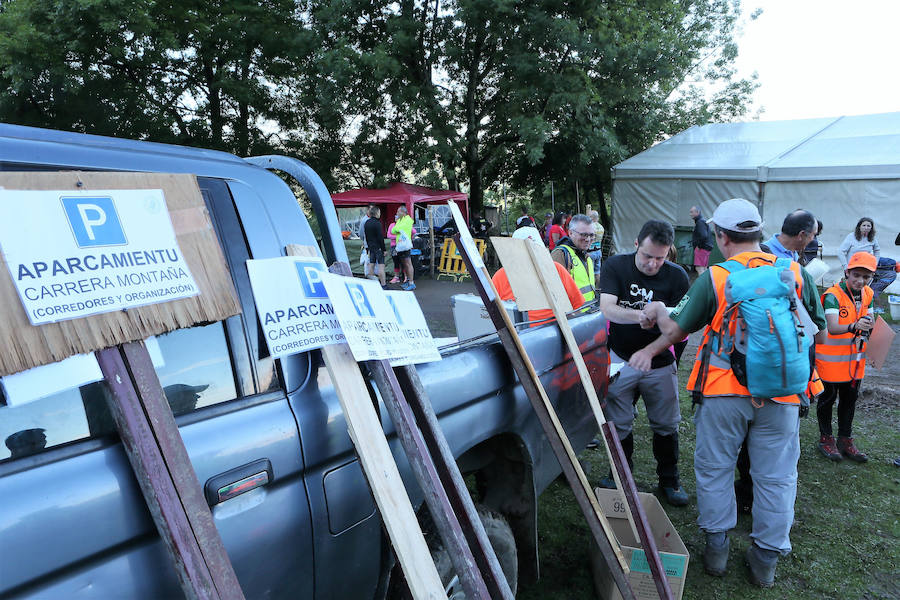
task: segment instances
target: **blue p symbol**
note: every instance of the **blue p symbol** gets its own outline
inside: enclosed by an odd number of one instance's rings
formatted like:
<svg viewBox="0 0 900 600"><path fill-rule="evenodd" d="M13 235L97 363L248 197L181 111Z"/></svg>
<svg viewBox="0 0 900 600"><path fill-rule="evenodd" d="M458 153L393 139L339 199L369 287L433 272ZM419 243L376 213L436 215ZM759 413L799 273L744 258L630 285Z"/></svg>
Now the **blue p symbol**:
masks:
<svg viewBox="0 0 900 600"><path fill-rule="evenodd" d="M128 244L115 207L111 197L90 197L78 196L76 197L62 197L61 200L69 223L79 247L111 246Z"/></svg>
<svg viewBox="0 0 900 600"><path fill-rule="evenodd" d="M320 264L314 263L295 262L295 265L300 279L304 294L308 298L324 298L328 296L322 281L321 274L323 270Z"/></svg>
<svg viewBox="0 0 900 600"><path fill-rule="evenodd" d="M358 284L345 284L351 300L358 315L368 317L375 317L374 312L362 286Z"/></svg>

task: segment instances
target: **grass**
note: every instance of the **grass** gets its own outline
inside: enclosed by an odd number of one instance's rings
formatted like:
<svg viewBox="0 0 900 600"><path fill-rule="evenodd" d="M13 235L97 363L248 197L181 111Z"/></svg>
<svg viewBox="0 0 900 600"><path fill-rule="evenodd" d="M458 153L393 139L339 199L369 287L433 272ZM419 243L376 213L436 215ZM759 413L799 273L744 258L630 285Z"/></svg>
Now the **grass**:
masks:
<svg viewBox="0 0 900 600"><path fill-rule="evenodd" d="M680 467L683 484L692 495L690 504L683 508L664 507L691 554L684 595L684 600L777 598L808 599L837 598L874 600L900 598L900 473L890 462L900 454L900 408L894 395L863 394L858 402L853 432L861 449L869 454L870 461L864 465L829 462L819 455L815 445L819 435L813 405L810 416L801 421L801 452L795 520L791 535L793 552L780 560L774 590L761 590L748 584L742 555L749 544L750 516L741 516L731 535L732 543L728 574L722 579L704 574L701 561L704 539L696 524L696 509L693 467L694 432L689 395L684 391L690 360L683 362L679 374L681 385ZM552 599L578 600L596 597L590 571L589 532L570 490L562 479L556 480L541 497L539 507L539 546L542 578L537 584L521 588L517 597L523 600ZM635 479L640 491L655 491L655 465L650 448L651 434L641 402L635 425ZM586 450L579 456L592 483L607 473L608 467L604 451Z"/></svg>

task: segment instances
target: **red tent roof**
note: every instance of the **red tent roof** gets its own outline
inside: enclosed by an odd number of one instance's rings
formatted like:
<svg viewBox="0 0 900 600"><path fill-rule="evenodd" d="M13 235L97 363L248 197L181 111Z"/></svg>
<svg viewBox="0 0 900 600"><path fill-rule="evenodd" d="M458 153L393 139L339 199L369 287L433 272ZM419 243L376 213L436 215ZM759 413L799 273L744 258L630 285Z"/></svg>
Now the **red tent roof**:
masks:
<svg viewBox="0 0 900 600"><path fill-rule="evenodd" d="M468 197L465 193L449 190L437 190L415 185L399 182L393 182L389 187L382 189L361 188L333 194L332 197L335 207L364 206L369 204L388 205L406 204L409 213L413 215L413 205L445 204L447 200L453 200L457 203L464 218L468 221ZM392 210L382 210L382 221L390 223L396 212L396 207Z"/></svg>

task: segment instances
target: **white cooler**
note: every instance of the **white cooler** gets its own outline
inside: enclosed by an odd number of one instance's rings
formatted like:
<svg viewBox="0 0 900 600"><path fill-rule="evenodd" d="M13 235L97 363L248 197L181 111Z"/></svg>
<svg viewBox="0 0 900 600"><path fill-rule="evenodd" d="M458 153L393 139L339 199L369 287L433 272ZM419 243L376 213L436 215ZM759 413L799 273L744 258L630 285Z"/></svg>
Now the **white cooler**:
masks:
<svg viewBox="0 0 900 600"><path fill-rule="evenodd" d="M450 303L459 342L487 334L497 332L480 297L474 294L458 294L450 297ZM504 301L505 308L512 322L517 323L525 321L527 313L520 312L514 301Z"/></svg>

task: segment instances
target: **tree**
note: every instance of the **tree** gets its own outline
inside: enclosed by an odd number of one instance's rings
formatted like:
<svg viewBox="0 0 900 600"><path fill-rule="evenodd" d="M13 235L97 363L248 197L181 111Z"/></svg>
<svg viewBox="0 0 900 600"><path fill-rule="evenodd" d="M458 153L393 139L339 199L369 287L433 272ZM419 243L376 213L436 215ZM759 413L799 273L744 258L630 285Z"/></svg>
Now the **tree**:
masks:
<svg viewBox="0 0 900 600"><path fill-rule="evenodd" d="M400 0L311 0L307 6L320 37L326 41L325 55L339 55L359 66L346 79L353 89L354 103L341 103L343 116L333 115L331 134L341 132L352 149L390 146L394 159L388 170L414 172L437 169L451 189L468 182L471 205L479 210L485 184L501 178L514 180L520 187L531 187L548 178L589 180L596 172L607 172L612 163L689 123L742 114L753 85L748 82L732 82L731 64L735 55L733 28L740 8L734 0L656 0L643 3L541 0L526 2L511 0ZM713 97L702 94L700 83L718 80L730 85ZM371 171L373 180L383 174Z"/></svg>
<svg viewBox="0 0 900 600"><path fill-rule="evenodd" d="M282 95L279 82L296 77L295 57L309 50L309 40L290 0L208 0L18 0L0 5L0 118L8 122L225 149L241 155L278 145L277 132L295 127L290 101Z"/></svg>

